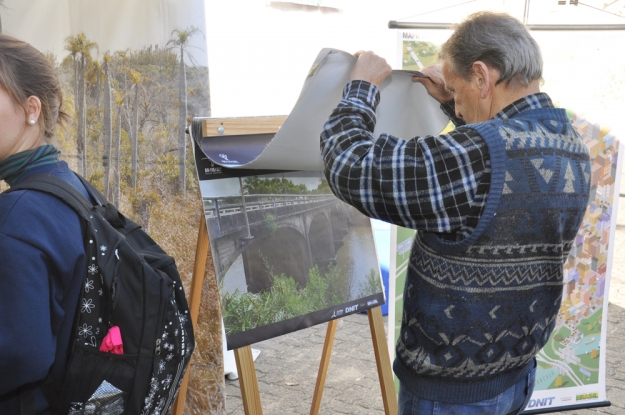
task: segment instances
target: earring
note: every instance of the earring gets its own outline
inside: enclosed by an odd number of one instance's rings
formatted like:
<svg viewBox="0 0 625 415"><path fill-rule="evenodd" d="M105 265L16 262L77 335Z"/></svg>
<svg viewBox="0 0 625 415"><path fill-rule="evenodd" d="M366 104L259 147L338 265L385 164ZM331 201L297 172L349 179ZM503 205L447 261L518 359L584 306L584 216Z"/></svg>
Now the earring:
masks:
<svg viewBox="0 0 625 415"><path fill-rule="evenodd" d="M31 126L34 125L35 125L35 120L31 119L30 118L29 123Z"/></svg>

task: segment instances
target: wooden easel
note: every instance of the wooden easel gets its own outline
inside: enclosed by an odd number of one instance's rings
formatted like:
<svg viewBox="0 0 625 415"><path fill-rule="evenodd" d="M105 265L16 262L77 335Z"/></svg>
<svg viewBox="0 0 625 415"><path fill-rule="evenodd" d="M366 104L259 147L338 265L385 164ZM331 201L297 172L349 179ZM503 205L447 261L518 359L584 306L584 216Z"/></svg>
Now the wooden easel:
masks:
<svg viewBox="0 0 625 415"><path fill-rule="evenodd" d="M368 315L385 413L387 415L397 415L397 402L389 354L386 341L381 308L377 307L368 310ZM246 415L262 415L262 410L258 384L250 345L234 350L244 409ZM189 306L195 331L197 325L197 319L199 312L201 295L210 244L205 219L202 214L199 227L194 267L189 297ZM263 133L271 132L275 133L286 117L260 117L258 118L248 118L245 123L240 119L208 119L203 122L203 137L214 135L211 131L216 131L218 127L227 124L228 135ZM310 414L314 415L318 414L338 320L329 321L321 358ZM184 378L177 398L173 408L173 415L183 415L190 370L188 370ZM254 128L250 128L250 121L254 121Z"/></svg>

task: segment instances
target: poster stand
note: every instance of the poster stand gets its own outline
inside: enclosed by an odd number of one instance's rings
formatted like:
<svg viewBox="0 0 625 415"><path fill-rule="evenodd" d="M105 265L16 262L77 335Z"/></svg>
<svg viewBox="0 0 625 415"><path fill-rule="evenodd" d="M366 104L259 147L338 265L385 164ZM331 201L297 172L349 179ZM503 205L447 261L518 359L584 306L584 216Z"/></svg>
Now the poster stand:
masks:
<svg viewBox="0 0 625 415"><path fill-rule="evenodd" d="M380 385L382 394L385 415L397 415L397 400L389 354L386 344L386 339L381 308L378 306L367 311L368 316ZM246 415L262 415L262 410L258 385L251 348L249 345L234 350L244 410ZM200 221L193 272L189 296L189 305L194 331L197 326L197 319L199 312L202 287L206 269L210 244L205 218L202 216ZM329 321L310 412L311 415L317 414L319 410L338 320ZM190 368L186 373L172 411L173 415L183 415L189 378Z"/></svg>

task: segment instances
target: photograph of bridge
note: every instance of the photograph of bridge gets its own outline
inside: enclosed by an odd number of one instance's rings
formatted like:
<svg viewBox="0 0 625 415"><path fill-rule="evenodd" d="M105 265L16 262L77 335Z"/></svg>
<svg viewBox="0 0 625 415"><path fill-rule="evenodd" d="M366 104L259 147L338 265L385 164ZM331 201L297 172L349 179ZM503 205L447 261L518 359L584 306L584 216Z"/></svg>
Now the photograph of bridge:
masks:
<svg viewBox="0 0 625 415"><path fill-rule="evenodd" d="M240 347L242 342L249 344L316 324L341 316L360 311L385 302L370 219L334 196L321 172L289 172L245 177L225 177L222 172L217 179L201 181L203 205L220 292L221 305L229 348ZM243 340L250 331L254 341Z"/></svg>

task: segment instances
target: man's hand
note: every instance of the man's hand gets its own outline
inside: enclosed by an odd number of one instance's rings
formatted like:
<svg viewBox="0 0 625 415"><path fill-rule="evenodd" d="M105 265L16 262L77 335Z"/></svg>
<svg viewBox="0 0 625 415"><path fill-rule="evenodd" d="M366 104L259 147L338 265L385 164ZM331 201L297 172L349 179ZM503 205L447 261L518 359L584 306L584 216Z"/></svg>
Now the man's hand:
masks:
<svg viewBox="0 0 625 415"><path fill-rule="evenodd" d="M415 76L411 79L415 82L418 82L424 85L429 95L431 96L441 103L446 104L450 102L453 98L453 94L446 89L441 67L438 65L433 65L420 70L427 77L421 77Z"/></svg>
<svg viewBox="0 0 625 415"><path fill-rule="evenodd" d="M350 75L350 81L359 80L363 80L375 85L377 87L389 76L392 71L392 69L384 59L369 51L359 51L353 55L358 59Z"/></svg>

